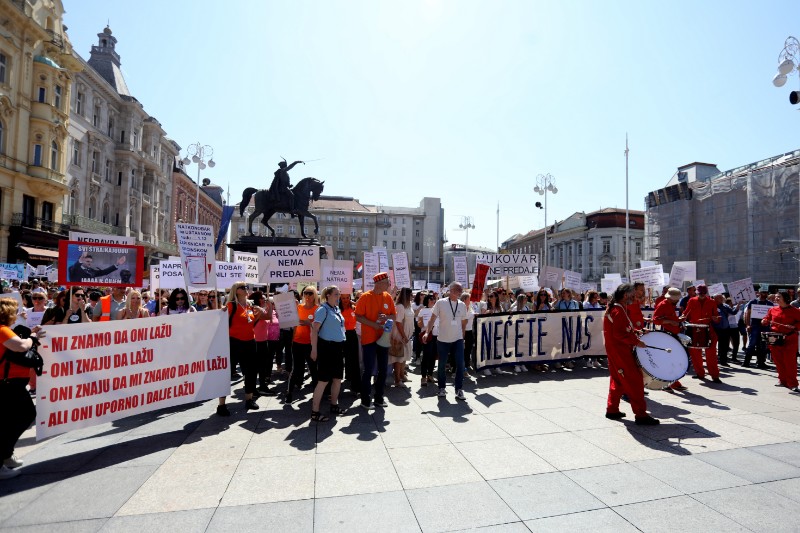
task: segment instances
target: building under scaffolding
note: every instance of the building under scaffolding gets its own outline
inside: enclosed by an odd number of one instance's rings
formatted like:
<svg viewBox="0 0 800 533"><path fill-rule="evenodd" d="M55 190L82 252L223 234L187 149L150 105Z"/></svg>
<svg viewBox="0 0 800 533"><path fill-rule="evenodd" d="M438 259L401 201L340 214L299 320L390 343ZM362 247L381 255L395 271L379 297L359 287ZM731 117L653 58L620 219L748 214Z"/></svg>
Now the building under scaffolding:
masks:
<svg viewBox="0 0 800 533"><path fill-rule="evenodd" d="M697 278L709 283L733 281L749 277L754 281L785 285L797 283L800 273L800 219L798 197L798 186L800 166L800 149L720 173L715 165L694 163L680 167L665 188L649 193L646 198L646 220L645 245L648 258L663 265L665 272L669 272L674 261L697 261Z"/></svg>

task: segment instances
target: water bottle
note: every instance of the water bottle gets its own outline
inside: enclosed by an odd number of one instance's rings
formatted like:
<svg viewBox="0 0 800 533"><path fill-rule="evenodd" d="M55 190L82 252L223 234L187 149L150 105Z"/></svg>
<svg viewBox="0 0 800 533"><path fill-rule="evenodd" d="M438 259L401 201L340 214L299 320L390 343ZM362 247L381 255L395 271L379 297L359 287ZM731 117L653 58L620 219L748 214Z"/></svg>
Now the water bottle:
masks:
<svg viewBox="0 0 800 533"><path fill-rule="evenodd" d="M388 319L385 323L383 327L383 334L377 342L377 344L383 347L388 348L391 344L391 333L393 326L394 321L392 319Z"/></svg>

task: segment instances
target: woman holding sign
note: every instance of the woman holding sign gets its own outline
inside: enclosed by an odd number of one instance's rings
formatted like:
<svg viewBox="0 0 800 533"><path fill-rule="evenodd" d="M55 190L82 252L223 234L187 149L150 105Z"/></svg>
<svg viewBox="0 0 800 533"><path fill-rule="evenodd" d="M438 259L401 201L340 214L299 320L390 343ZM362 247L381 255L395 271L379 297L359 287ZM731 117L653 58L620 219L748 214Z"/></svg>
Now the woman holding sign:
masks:
<svg viewBox="0 0 800 533"><path fill-rule="evenodd" d="M253 397L256 390L256 380L257 370L256 359L255 322L261 318L261 309L252 305L247 299L248 294L245 282L237 282L232 285L227 304L227 310L229 318L229 331L230 353L237 355L244 375L245 402L246 410L258 410L259 406ZM230 413L225 403L226 397L220 397L216 413L221 416L229 416Z"/></svg>
<svg viewBox="0 0 800 533"><path fill-rule="evenodd" d="M30 368L15 364L9 358L9 352L26 352L33 344L33 340L20 338L10 327L17 319L18 304L13 298L0 298L0 367L4 376L0 383L0 451L0 458L4 462L0 468L0 479L7 479L18 476L20 471L12 469L22 466L22 461L17 460L12 453L19 438L35 419L36 411L31 398L26 388L29 378ZM39 330L39 326L32 328L31 337L36 337ZM42 337L44 332L40 332L37 336Z"/></svg>
<svg viewBox="0 0 800 533"><path fill-rule="evenodd" d="M305 366L307 362L312 380L312 386L316 387L317 381L316 363L311 358L311 326L314 319L314 315L318 308L317 301L317 289L312 284L303 288L302 301L297 307L300 324L295 328L292 346L292 371L290 375L287 393L285 398L287 403L292 402L293 389L302 387Z"/></svg>

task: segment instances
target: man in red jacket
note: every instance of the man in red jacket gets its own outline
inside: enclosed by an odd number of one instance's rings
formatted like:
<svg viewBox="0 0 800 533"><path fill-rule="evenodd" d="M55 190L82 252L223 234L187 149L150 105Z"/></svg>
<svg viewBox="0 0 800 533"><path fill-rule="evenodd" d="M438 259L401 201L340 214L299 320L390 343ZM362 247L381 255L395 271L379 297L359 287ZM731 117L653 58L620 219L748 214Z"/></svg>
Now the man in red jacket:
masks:
<svg viewBox="0 0 800 533"><path fill-rule="evenodd" d="M716 349L717 343L717 336L711 324L721 321L716 302L708 296L708 288L704 285L696 286L697 296L689 299L684 313L680 320L692 324L705 325L710 339L710 345L705 349L706 365L713 382L721 383ZM703 365L703 347L690 347L689 351L695 373L695 378L704 380L705 372Z"/></svg>
<svg viewBox="0 0 800 533"><path fill-rule="evenodd" d="M645 347L645 343L639 340L635 333L635 328L625 308L633 302L634 288L632 284L622 284L617 288L604 316L603 328L605 348L608 356L608 365L610 374L609 392L607 402L606 418L619 419L624 417L625 413L619 411L619 403L623 394L627 395L635 415L635 422L639 425L656 425L661 422L647 414L642 373L635 360L633 351L636 346Z"/></svg>

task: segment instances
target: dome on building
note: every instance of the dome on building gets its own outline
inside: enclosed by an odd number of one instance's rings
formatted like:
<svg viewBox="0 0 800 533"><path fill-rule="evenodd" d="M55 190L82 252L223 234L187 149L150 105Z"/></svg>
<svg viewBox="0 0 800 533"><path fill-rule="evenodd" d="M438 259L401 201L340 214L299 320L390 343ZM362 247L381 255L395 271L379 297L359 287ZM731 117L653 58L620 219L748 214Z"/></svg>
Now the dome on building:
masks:
<svg viewBox="0 0 800 533"><path fill-rule="evenodd" d="M38 55L33 58L33 61L47 65L57 69L61 68L56 62L46 56Z"/></svg>

